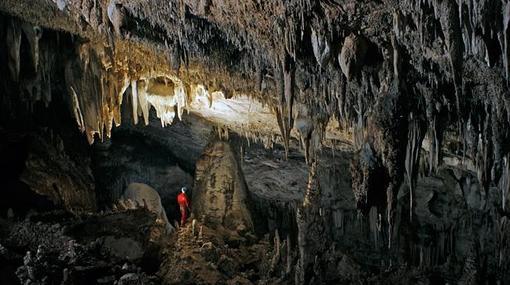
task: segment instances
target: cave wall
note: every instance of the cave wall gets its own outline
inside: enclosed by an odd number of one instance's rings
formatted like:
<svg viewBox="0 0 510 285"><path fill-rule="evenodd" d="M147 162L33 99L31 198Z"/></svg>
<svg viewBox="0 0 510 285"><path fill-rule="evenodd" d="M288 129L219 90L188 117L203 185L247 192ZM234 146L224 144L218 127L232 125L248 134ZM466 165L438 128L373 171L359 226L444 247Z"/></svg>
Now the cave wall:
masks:
<svg viewBox="0 0 510 285"><path fill-rule="evenodd" d="M40 33L42 29L23 22L12 22L12 18L0 15L0 34L5 38L15 38L19 48L15 51L9 47L10 40L3 40L0 44L1 61L6 63L0 67L1 86L0 97L0 152L2 169L1 178L3 182L1 207L3 216L10 207L15 215L23 215L32 210L46 210L57 207L76 212L96 211L97 205L93 176L90 166L90 149L77 129L67 108L66 98L61 91L61 70L53 69L54 63L64 59L71 40L69 36L61 35L53 31L46 31L43 37ZM37 48L33 41L35 37L38 41ZM38 70L46 72L43 76ZM12 57L18 55L17 61ZM54 45L58 41L60 45Z"/></svg>

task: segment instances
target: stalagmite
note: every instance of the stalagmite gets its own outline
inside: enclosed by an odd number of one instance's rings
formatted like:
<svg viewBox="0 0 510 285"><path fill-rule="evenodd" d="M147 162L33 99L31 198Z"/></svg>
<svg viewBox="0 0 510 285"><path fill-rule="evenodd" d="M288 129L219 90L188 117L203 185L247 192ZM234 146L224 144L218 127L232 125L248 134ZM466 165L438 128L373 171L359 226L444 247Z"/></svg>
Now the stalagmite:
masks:
<svg viewBox="0 0 510 285"><path fill-rule="evenodd" d="M326 251L326 244L317 241L324 237L325 233L325 226L322 218L320 214L321 210L321 190L317 175L317 165L315 161L309 168L309 176L307 188L304 199L297 212L298 238L299 259L296 268L296 284L308 284L313 280L319 284L322 279L321 272L314 270L318 262L315 256L322 256Z"/></svg>

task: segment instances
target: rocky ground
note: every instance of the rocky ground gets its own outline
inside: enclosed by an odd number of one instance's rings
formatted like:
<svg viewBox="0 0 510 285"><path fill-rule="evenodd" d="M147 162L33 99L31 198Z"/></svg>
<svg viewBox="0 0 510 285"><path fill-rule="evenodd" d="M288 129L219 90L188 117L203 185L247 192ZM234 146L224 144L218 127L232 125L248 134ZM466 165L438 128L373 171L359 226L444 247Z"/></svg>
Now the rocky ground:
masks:
<svg viewBox="0 0 510 285"><path fill-rule="evenodd" d="M114 213L82 215L76 216L63 212L30 213L26 218L15 217L0 220L1 227L0 240L0 284L161 284L161 279L156 274L159 267L160 249L165 239L161 233L162 227L154 222L154 218L149 212L142 210Z"/></svg>
<svg viewBox="0 0 510 285"><path fill-rule="evenodd" d="M162 226L154 222L155 218L150 212L141 209L112 213L81 215L76 216L60 211L41 213L32 212L26 218L12 217L0 220L0 284L257 284L282 283L276 277L272 277L271 265L274 261L273 243L268 234L261 239L248 232L234 232L224 229L212 229L204 225L190 222L184 227L169 235L162 234Z"/></svg>
<svg viewBox="0 0 510 285"><path fill-rule="evenodd" d="M172 237L171 242L165 250L166 256L162 264L160 272L165 280L169 280L171 284L266 284L271 280L269 272L272 255L272 245L269 241L269 235L260 240L252 234L234 232L223 229L212 229L196 222L195 227L191 224L179 229L178 233Z"/></svg>

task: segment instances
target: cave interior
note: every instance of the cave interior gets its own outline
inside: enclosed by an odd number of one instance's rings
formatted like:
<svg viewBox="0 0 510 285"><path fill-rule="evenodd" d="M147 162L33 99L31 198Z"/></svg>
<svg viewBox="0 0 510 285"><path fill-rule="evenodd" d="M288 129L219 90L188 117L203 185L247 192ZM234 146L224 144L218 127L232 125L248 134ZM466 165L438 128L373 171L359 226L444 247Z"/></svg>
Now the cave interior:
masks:
<svg viewBox="0 0 510 285"><path fill-rule="evenodd" d="M510 284L510 212L507 205L510 188L510 0L185 0L1 0L0 9L0 284L467 284ZM179 205L177 198L184 188L190 203L188 209ZM189 214L184 224L180 222L183 209Z"/></svg>

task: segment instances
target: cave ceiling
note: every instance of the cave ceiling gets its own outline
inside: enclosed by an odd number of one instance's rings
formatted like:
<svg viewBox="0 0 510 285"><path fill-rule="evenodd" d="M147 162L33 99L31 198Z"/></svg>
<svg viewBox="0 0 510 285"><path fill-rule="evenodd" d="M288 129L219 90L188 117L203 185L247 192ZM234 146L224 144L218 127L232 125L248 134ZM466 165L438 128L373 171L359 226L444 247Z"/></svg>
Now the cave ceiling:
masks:
<svg viewBox="0 0 510 285"><path fill-rule="evenodd" d="M478 172L478 178L486 184L496 181L508 162L508 125L510 121L508 86L509 69L508 57L510 5L504 1L455 1L451 0L363 1L338 0L320 1L299 0L277 1L212 1L52 0L19 1L5 0L0 3L0 11L13 17L3 21L6 26L4 37L9 56L9 72L12 80L23 82L28 100L49 103L52 97L52 82L63 82L68 104L78 126L91 143L97 138L109 137L113 125L120 125L122 108L132 108L134 123L148 123L149 109L154 108L163 127L193 112L217 125L270 146L277 142L287 148L292 137L300 141L308 161L323 145L332 146L345 141L355 150L374 153L381 159L390 177L414 176L421 146L427 151L429 168L432 173L447 155L455 157L451 161L469 160L470 167ZM30 77L22 74L20 46L28 44L33 73ZM55 80L52 70L61 69L64 80ZM70 37L71 44L59 47L59 38Z"/></svg>

